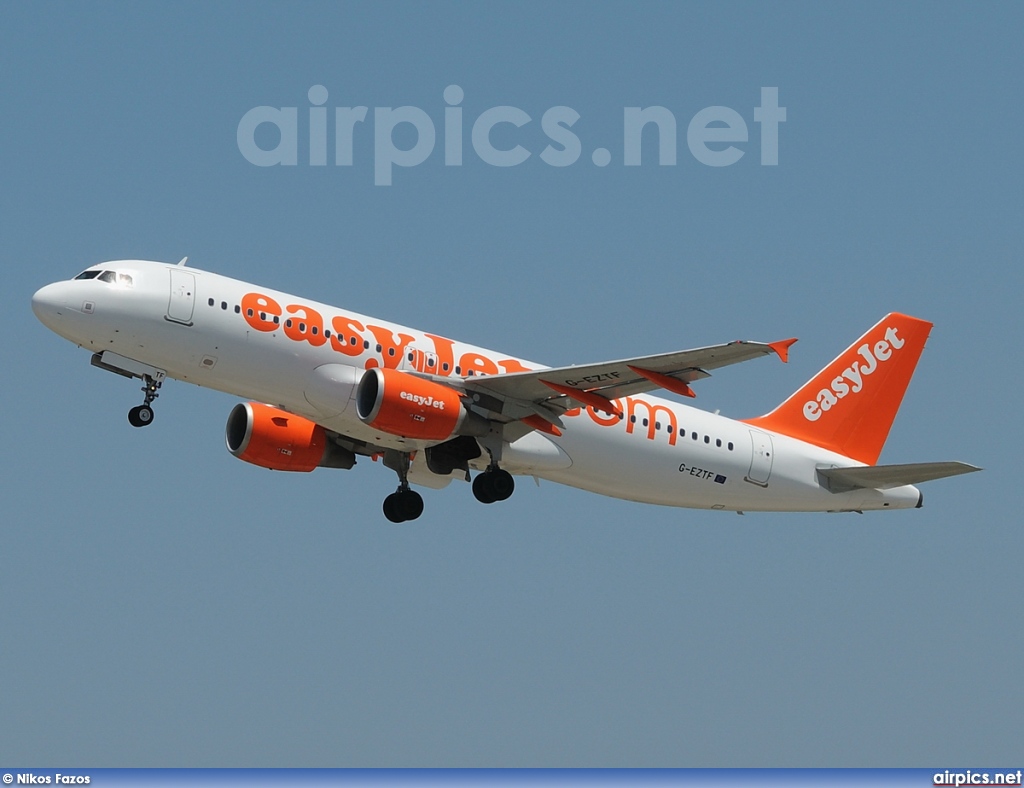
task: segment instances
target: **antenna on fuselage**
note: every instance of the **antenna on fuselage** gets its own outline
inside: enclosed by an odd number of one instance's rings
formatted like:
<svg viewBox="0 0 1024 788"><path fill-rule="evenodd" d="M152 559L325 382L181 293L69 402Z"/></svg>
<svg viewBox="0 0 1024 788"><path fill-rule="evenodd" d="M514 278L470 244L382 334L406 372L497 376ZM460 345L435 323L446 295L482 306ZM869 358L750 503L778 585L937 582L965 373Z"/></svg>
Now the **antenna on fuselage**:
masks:
<svg viewBox="0 0 1024 788"><path fill-rule="evenodd" d="M177 266L184 267L187 262L188 258L187 256L180 259L182 260L177 263Z"/></svg>

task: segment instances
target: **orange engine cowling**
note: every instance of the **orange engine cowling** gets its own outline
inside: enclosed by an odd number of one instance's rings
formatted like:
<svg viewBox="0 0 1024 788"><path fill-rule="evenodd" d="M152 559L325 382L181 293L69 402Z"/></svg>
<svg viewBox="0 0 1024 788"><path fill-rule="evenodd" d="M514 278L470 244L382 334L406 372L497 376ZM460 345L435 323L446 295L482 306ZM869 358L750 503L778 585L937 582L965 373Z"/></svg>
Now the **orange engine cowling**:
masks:
<svg viewBox="0 0 1024 788"><path fill-rule="evenodd" d="M309 472L318 466L350 469L355 463L355 455L328 438L324 428L306 419L271 406L252 402L234 406L228 418L225 433L227 448L232 455L253 464L274 470Z"/></svg>
<svg viewBox="0 0 1024 788"><path fill-rule="evenodd" d="M487 431L487 423L482 417L468 411L463 407L459 392L448 386L392 369L373 368L365 372L356 390L356 412L361 421L375 429L405 438L432 441L444 441L457 434L470 435L484 435Z"/></svg>

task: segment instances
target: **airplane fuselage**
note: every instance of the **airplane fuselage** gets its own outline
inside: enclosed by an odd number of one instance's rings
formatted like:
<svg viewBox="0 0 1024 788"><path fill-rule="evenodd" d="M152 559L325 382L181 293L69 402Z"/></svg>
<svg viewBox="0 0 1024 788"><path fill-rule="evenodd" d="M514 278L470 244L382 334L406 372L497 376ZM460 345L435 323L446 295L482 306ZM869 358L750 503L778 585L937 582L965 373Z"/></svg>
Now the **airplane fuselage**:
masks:
<svg viewBox="0 0 1024 788"><path fill-rule="evenodd" d="M33 309L42 322L61 336L92 352L114 354L164 371L166 376L281 408L364 444L416 454L430 443L387 433L362 422L355 414L355 387L365 370L376 367L424 373L452 380L541 369L542 365L382 320L197 269L144 261L121 261L95 266L92 270L114 272L114 277L77 279L45 286L33 297ZM913 508L921 501L915 486L833 492L823 483L818 469L862 465L848 457L796 439L647 393L617 398L623 419L588 406L566 411L560 436L534 431L506 445L501 466L514 474L529 475L619 498L669 506L746 511L838 511ZM469 464L480 471L488 465L484 455Z"/></svg>

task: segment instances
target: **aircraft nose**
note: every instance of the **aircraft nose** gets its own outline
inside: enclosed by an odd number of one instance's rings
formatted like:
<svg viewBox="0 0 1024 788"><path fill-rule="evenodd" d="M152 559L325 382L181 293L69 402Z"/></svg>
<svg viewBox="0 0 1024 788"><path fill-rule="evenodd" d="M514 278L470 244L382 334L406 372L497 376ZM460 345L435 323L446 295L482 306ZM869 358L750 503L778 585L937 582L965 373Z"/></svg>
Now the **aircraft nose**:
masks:
<svg viewBox="0 0 1024 788"><path fill-rule="evenodd" d="M37 318L45 325L51 326L66 308L66 300L62 283L54 283L45 286L36 291L32 297L32 309Z"/></svg>

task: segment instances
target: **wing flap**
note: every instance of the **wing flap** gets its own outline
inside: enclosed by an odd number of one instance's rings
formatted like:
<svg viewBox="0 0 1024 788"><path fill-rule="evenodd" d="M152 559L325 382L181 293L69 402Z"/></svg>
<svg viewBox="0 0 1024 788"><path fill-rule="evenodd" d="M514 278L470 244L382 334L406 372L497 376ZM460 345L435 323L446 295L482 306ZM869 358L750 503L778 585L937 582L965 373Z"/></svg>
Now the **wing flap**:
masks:
<svg viewBox="0 0 1024 788"><path fill-rule="evenodd" d="M919 483L947 477L978 471L982 468L959 462L932 462L922 463L834 468L819 468L818 473L824 480L824 485L833 493L847 492L856 489L886 489Z"/></svg>

